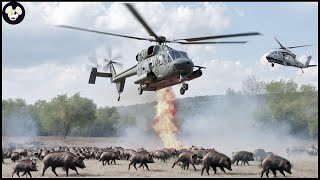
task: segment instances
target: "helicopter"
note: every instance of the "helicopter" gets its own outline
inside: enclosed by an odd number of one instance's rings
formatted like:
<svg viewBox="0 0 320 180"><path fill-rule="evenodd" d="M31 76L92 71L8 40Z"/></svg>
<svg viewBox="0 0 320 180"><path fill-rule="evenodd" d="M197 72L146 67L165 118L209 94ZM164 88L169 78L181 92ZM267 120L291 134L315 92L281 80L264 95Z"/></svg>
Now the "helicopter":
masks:
<svg viewBox="0 0 320 180"><path fill-rule="evenodd" d="M303 73L304 73L303 68L313 67L317 65L309 65L310 61L312 57L311 55L307 55L307 60L305 64L302 63L296 59L296 55L289 50L288 49L298 48L300 47L313 46L318 44L305 45L288 47L284 47L274 36L274 38L280 46L279 50L271 52L266 56L266 59L270 62L272 67L274 67L274 63L280 64L286 66L291 66L299 68L301 68L302 72Z"/></svg>
<svg viewBox="0 0 320 180"><path fill-rule="evenodd" d="M110 72L101 72L97 70L97 67L92 67L88 84L95 84L96 77L101 77L110 78L111 82L116 84L118 95L118 101L120 101L120 96L124 89L126 78L136 75L138 76L134 81L135 84L139 85L138 94L141 95L145 91L155 91L181 83L180 94L183 95L188 88L188 84L185 82L198 78L203 75L201 69L205 69L205 67L195 65L186 52L177 50L167 46L167 43L177 43L186 45L199 44L240 44L248 42L246 41L213 41L215 42L201 41L203 40L234 37L258 35L262 35L261 33L253 32L221 35L179 39L168 39L163 36L158 36L150 27L138 12L132 4L124 3L127 8L133 15L144 27L152 38L144 38L117 34L93 30L70 26L64 25L58 25L58 27L90 32L114 36L132 39L149 41L155 43L137 54L135 58L137 62L137 64L117 74L114 65L118 63L110 57L110 59L105 59L106 65L104 66L109 68Z"/></svg>

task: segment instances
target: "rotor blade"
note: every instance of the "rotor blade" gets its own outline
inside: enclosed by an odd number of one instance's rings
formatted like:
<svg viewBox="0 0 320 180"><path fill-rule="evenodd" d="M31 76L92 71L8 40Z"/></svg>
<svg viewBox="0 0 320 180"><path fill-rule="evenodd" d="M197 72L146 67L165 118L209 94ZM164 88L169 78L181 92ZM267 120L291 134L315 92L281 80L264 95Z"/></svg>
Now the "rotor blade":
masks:
<svg viewBox="0 0 320 180"><path fill-rule="evenodd" d="M105 47L107 48L107 58L110 59L111 59L112 55L112 50L110 46Z"/></svg>
<svg viewBox="0 0 320 180"><path fill-rule="evenodd" d="M287 47L288 49L299 48L300 47L313 46L318 44L312 44L311 45L307 45L295 46Z"/></svg>
<svg viewBox="0 0 320 180"><path fill-rule="evenodd" d="M137 11L131 4L125 3L126 6L129 10L136 18L144 27L148 32L150 35L156 37L154 38L158 38L158 37L154 32L148 25L144 20L142 17Z"/></svg>
<svg viewBox="0 0 320 180"><path fill-rule="evenodd" d="M117 60L122 59L122 55L120 54L119 54L114 57L112 57L112 60Z"/></svg>
<svg viewBox="0 0 320 180"><path fill-rule="evenodd" d="M280 45L281 49L286 49L275 37L274 38L278 43Z"/></svg>
<svg viewBox="0 0 320 180"><path fill-rule="evenodd" d="M245 36L258 35L262 35L261 33L255 32L248 32L250 33L245 33L231 34L221 35L215 36L211 36L201 37L193 38L177 39L173 41L176 41L181 40L185 40L189 42L204 40L212 39L223 38L236 37Z"/></svg>
<svg viewBox="0 0 320 180"><path fill-rule="evenodd" d="M98 33L103 34L115 36L128 38L140 40L154 41L154 39L149 39L136 37L123 35L110 33L99 31L86 29L75 27L63 25L59 25L56 27L61 27L66 28L80 30L90 32Z"/></svg>
<svg viewBox="0 0 320 180"><path fill-rule="evenodd" d="M123 64L118 62L113 62L113 64L120 66L118 67L123 67Z"/></svg>
<svg viewBox="0 0 320 180"><path fill-rule="evenodd" d="M234 44L245 43L248 41L234 41L226 42L220 41L222 42L175 42L173 43L186 44Z"/></svg>

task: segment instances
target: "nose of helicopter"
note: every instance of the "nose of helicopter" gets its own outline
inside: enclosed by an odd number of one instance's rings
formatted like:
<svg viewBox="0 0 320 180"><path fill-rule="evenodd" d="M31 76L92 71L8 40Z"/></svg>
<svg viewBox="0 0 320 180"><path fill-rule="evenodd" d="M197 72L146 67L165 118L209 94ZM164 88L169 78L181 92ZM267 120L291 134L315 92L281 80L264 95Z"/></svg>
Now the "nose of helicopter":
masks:
<svg viewBox="0 0 320 180"><path fill-rule="evenodd" d="M192 61L190 59L186 58L180 58L176 60L175 61L174 66L176 70L182 72L182 75L186 75L192 73L193 71L194 65Z"/></svg>
<svg viewBox="0 0 320 180"><path fill-rule="evenodd" d="M272 53L269 53L266 57L267 60L270 61L274 58L273 57Z"/></svg>

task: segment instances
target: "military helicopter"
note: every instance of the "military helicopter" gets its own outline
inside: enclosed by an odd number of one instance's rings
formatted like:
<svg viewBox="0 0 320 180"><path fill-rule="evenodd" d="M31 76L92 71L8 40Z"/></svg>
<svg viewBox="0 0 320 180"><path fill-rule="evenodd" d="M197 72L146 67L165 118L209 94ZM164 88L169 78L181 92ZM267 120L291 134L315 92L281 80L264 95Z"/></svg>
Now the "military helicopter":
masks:
<svg viewBox="0 0 320 180"><path fill-rule="evenodd" d="M156 43L138 53L135 58L137 62L137 64L117 74L113 65L118 63L111 58L106 60L106 66L110 68L110 72L98 72L96 67L92 68L88 84L95 84L96 77L105 77L111 79L111 83L115 83L119 94L118 101L120 100L120 96L124 89L126 78L136 75L138 75L134 82L135 84L139 84L138 93L140 96L145 91L156 91L160 89L182 83L182 87L180 89L180 94L183 95L188 88L188 84L185 82L198 78L202 75L201 69L206 67L196 66L185 51L176 50L166 45L168 43L176 43L188 45L193 44L222 44L245 43L248 41L226 41L204 42L198 42L203 40L234 37L258 35L262 35L260 33L256 32L243 33L201 37L178 39L167 39L163 36L158 36L149 26L135 8L131 4L125 3L125 5L134 16L144 27L152 38L143 38L98 31L63 25L59 25L59 27L91 32L139 40L144 40Z"/></svg>
<svg viewBox="0 0 320 180"><path fill-rule="evenodd" d="M272 67L274 67L274 63L280 64L286 66L291 66L299 68L301 68L303 74L304 72L302 68L304 68L313 67L317 65L309 65L312 56L310 55L307 56L307 60L305 64L302 63L296 59L296 55L292 53L289 49L298 48L300 47L313 46L318 44L305 45L288 47L284 47L274 36L274 38L278 43L280 46L280 50L274 51L270 53L266 56L266 59L270 62Z"/></svg>

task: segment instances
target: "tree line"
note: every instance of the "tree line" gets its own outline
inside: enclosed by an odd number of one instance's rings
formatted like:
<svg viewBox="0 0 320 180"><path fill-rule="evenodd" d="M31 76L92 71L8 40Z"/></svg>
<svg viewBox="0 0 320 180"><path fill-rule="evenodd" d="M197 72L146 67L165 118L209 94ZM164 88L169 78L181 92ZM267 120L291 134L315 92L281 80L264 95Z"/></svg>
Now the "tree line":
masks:
<svg viewBox="0 0 320 180"><path fill-rule="evenodd" d="M272 81L268 83L261 81L257 80L254 76L249 76L242 84L242 90L236 91L230 88L226 90L226 95L257 95L261 94L265 96L265 106L258 108L254 115L256 121L260 123L269 123L271 122L284 123L289 125L290 131L293 134L301 134L306 135L315 139L319 138L318 137L318 91L314 85L308 84L304 84L299 87L297 83L291 80L286 81L282 79L278 81Z"/></svg>
<svg viewBox="0 0 320 180"><path fill-rule="evenodd" d="M35 130L37 135L41 135L46 136L50 135L63 137L65 139L67 135L82 136L114 136L117 134L117 130L131 125L135 123L135 118L120 115L116 107L101 107L97 108L97 105L90 99L83 97L82 98L78 92L70 97L65 94L53 98L49 101L41 100L36 101L34 104L27 104L24 99L14 99L2 100L2 136L13 136L17 135L22 136L33 134Z"/></svg>

